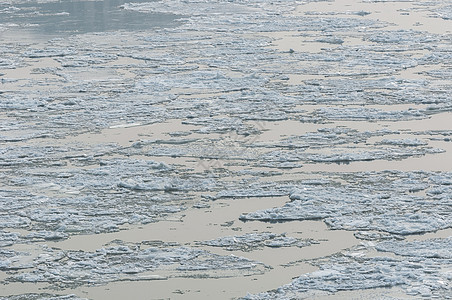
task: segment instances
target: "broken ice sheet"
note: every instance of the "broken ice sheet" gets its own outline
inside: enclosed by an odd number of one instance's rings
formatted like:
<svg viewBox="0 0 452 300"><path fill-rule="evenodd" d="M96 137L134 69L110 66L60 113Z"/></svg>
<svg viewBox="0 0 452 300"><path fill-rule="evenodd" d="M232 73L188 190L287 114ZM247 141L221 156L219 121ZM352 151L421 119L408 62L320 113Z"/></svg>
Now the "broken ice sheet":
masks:
<svg viewBox="0 0 452 300"><path fill-rule="evenodd" d="M313 162L320 163L318 162L327 163L349 163L355 161L389 160L397 160L405 158L412 156L421 156L430 153L441 153L446 151L438 148L411 149L403 148L388 148L378 149L371 151L362 150L355 152L346 152L334 151L339 153L325 154L307 154L307 160Z"/></svg>
<svg viewBox="0 0 452 300"><path fill-rule="evenodd" d="M125 199L121 196L111 197L105 194L104 198L89 196L79 196L63 198L45 197L35 197L27 198L27 207L13 213L11 209L12 205L5 203L0 211L2 221L0 225L4 228L23 228L33 232L20 241L24 243L28 240L46 240L67 238L69 234L111 232L120 230L121 226L125 224L144 224L152 222L167 215L184 210L184 206L163 204L159 202L165 202L165 197L159 197L151 198L136 203L130 202L132 197ZM19 197L15 201L21 201ZM142 209L136 209L139 205ZM125 207L133 207L133 210Z"/></svg>
<svg viewBox="0 0 452 300"><path fill-rule="evenodd" d="M452 20L452 5L451 5L446 2L439 2L441 1L437 2L440 3L439 7L431 9L429 10L434 12L434 14L430 14L429 17L437 17L441 18L445 20Z"/></svg>
<svg viewBox="0 0 452 300"><path fill-rule="evenodd" d="M279 248L280 247L304 247L320 243L312 239L300 239L286 236L286 234L276 234L269 232L263 232L261 233L252 233L236 236L228 236L206 241L199 242L199 244L215 247L221 247L229 251L251 251L265 247Z"/></svg>
<svg viewBox="0 0 452 300"><path fill-rule="evenodd" d="M450 223L446 217L440 213L433 214L419 213L412 213L408 211L397 214L390 212L385 212L384 214L376 216L365 216L358 219L353 216L344 216L332 217L325 219L325 223L330 227L334 229L357 230L355 229L375 230L402 235L419 234L429 232L433 232L441 229L445 229L449 227Z"/></svg>
<svg viewBox="0 0 452 300"><path fill-rule="evenodd" d="M280 178L287 172L263 172L261 167L291 168L313 161L352 161L366 159L395 159L435 153L433 149L421 144L428 138L395 141L389 132L362 133L349 129L330 129L269 143L263 140L255 147L241 137L258 137L263 128L250 125L249 120L296 120L313 123L325 123L339 121L391 121L394 129L401 120L426 120L430 115L450 110L449 84L450 36L412 30L388 31L386 23L366 17L368 11L352 11L340 14L294 16L290 13L301 3L286 1L184 1L173 0L127 4L124 10L177 13L184 15L179 27L153 30L83 34L38 45L8 44L0 46L0 74L36 62L35 74L57 77L51 86L47 80L16 79L2 76L1 129L6 152L0 151L0 163L7 170L0 175L4 189L0 192L2 228L13 228L0 232L0 244L39 242L72 234L117 231L124 224L144 224L192 206L200 192L207 202L219 198L254 197L289 195L293 204L265 215L274 219L278 217L321 218L334 229L360 230L360 237L379 241L418 231L431 231L451 225L446 213L451 196L450 173L375 173L347 174L315 173L316 181L273 180L273 176ZM178 119L199 127L192 132L203 135L202 139L157 140L128 148L100 145L94 150L89 147L42 147L48 137L62 138L84 132L90 134L114 125L161 123L169 119ZM362 279L357 276L382 265L402 276L399 262L383 263L372 261L362 266L349 259L352 268L330 282L329 270L343 271L335 267L325 268L311 279L320 287L324 280L330 289L376 287L385 275ZM181 156L231 159L220 168L207 168L208 172L188 171L177 166L160 163L160 158L148 163L135 159L133 155L156 158ZM317 53L276 49L268 33L278 33L289 29L302 39L320 40L324 47ZM216 262L232 268L249 266L250 262L238 259L207 257L201 262L195 259L180 267L177 272L196 270L197 277ZM108 281L120 273L127 279L141 272L142 265L128 258L113 266L115 271L106 275ZM26 279L48 280L54 268L43 259L38 270ZM415 6L447 16L447 7L434 2L415 1ZM94 253L67 252L78 259L88 258L88 265L75 271L83 278ZM130 246L131 253L125 248L105 251L111 256L133 255L141 252ZM70 281L71 268L60 261L55 265L66 281ZM391 108L391 104L433 104L429 109L419 105L410 110ZM213 135L231 133L238 137L235 141L228 141L213 149L221 140ZM175 257L175 249L155 252L157 256ZM414 286L420 284L427 298L429 289L421 279L408 284ZM386 141L382 144L366 143L369 138L378 136ZM303 111L300 107L307 103L315 105L314 112ZM448 139L450 135L431 132L423 135ZM28 229L31 233L18 236L12 233L19 228ZM293 240L275 238L277 245L289 245ZM253 181L234 178L237 174L259 178ZM30 88L24 91L8 90L17 85ZM42 61L56 63L55 67L42 67ZM405 78L411 71L420 79L413 80ZM31 148L16 146L15 142L26 142ZM335 155L318 151L332 147ZM21 0L8 0L9 4L26 3ZM81 264L79 260L67 259L75 265ZM45 138L39 147L32 144ZM388 251L396 246L383 244ZM418 262L423 267L432 262ZM101 281L100 275L93 275L95 280ZM372 104L386 105L377 109ZM416 274L408 268L406 274ZM122 155L122 159L108 159Z"/></svg>
<svg viewBox="0 0 452 300"><path fill-rule="evenodd" d="M426 118L425 112L417 109L411 109L400 111L387 111L374 108L343 108L330 107L326 108L321 108L315 111L314 113L319 116L328 120L360 120L371 121L384 120L395 121Z"/></svg>
<svg viewBox="0 0 452 300"><path fill-rule="evenodd" d="M43 49L31 49L25 52L23 55L30 58L55 57L62 57L75 54L77 53L77 51L72 49L52 48L45 48Z"/></svg>
<svg viewBox="0 0 452 300"><path fill-rule="evenodd" d="M380 136L400 134L401 132L387 129L372 131L358 131L358 130L345 127L319 128L316 132L310 132L298 135L293 135L288 137L282 138L277 141L260 141L258 137L251 147L260 148L275 148L284 149L288 154L289 151L296 152L304 152L303 150L326 148L332 149L340 147L360 144L365 143L371 138ZM274 151L272 152L268 152L264 155L265 160L274 160L271 155L274 153L275 158L279 159L283 159L283 151ZM302 158L307 155L300 153L297 155L293 155L294 158Z"/></svg>
<svg viewBox="0 0 452 300"><path fill-rule="evenodd" d="M404 239L404 236L391 234L384 232L361 231L358 231L354 233L355 237L362 240L374 241L395 239L402 240Z"/></svg>
<svg viewBox="0 0 452 300"><path fill-rule="evenodd" d="M118 231L123 224L146 224L174 213L184 210L186 202L193 198L186 192L207 191L218 186L214 178L190 178L171 175L174 167L162 162L151 160L93 158L91 163L98 166L86 168L72 168L25 163L29 167L23 167L18 172L6 172L3 177L12 188L0 190L2 202L0 210L2 228L25 228L35 233L33 237L29 237L28 241L35 241L40 239L65 238L70 234ZM26 155L11 152L19 161L28 160ZM14 158L11 162L18 164ZM27 242L22 238L19 242Z"/></svg>
<svg viewBox="0 0 452 300"><path fill-rule="evenodd" d="M34 267L35 265L33 261L35 257L29 253L25 252L21 252L13 250L4 249L0 249L0 271L8 271L25 269L29 269Z"/></svg>
<svg viewBox="0 0 452 300"><path fill-rule="evenodd" d="M230 276L240 270L240 274L259 274L264 273L267 267L260 263L242 257L217 255L204 250L185 247L174 247L166 248L152 247L141 249L140 245L134 244L128 245L120 243L119 245L102 248L94 252L72 251L64 251L48 248L44 249L45 253L37 257L32 263L37 267L32 270L12 274L5 280L13 282L46 282L56 287L65 288L72 288L84 285L95 285L124 280L144 280L165 279L167 276L157 276L159 270L173 277L195 277L199 276L216 277ZM67 258L62 261L62 257Z"/></svg>
<svg viewBox="0 0 452 300"><path fill-rule="evenodd" d="M320 270L300 276L288 284L271 291L254 295L249 294L242 299L251 300L262 300L282 298L303 298L315 295L316 291L325 291L330 295L338 291L374 289L380 287L390 288L397 286L403 287L408 295L427 297L436 297L440 298L450 296L450 287L447 283L450 279L450 272L442 270L442 264L450 267L450 261L437 261L433 259L425 258L420 259L412 258L400 260L396 258L384 257L367 258L356 256L346 256L338 254L312 263L318 266Z"/></svg>
<svg viewBox="0 0 452 300"><path fill-rule="evenodd" d="M406 46L407 43L415 45L418 44L423 44L427 45L430 43L435 43L440 41L443 37L440 35L431 34L426 34L422 32L414 30L402 30L390 31L387 30L383 31L377 31L367 35L364 38L364 40L382 44L395 44L396 47L401 47ZM415 39L414 37L418 37Z"/></svg>
<svg viewBox="0 0 452 300"><path fill-rule="evenodd" d="M379 142L375 144L389 145L404 146L411 147L420 146L424 146L428 144L427 142L419 140L420 139L384 139Z"/></svg>
<svg viewBox="0 0 452 300"><path fill-rule="evenodd" d="M348 128L322 128L317 131L295 136L291 136L277 141L261 141L259 132L249 135L252 129L242 132L244 123L239 122L237 128L227 126L223 119L203 118L186 121L186 123L194 125L211 124L195 131L202 134L230 132L221 138L208 140L200 139L177 139L165 141L155 140L142 140L133 144L131 148L125 148L120 151L128 155L166 156L178 156L197 157L203 159L219 159L227 161L231 164L243 162L258 167L294 168L299 167L301 162L334 163L349 163L355 161L390 160L396 160L429 154L442 153L442 149L429 147L427 143L418 139L384 139L375 147L369 148L366 142L373 137L397 134L401 132L392 130L360 131ZM229 133L235 129L237 133ZM318 150L321 146L322 150Z"/></svg>
<svg viewBox="0 0 452 300"><path fill-rule="evenodd" d="M403 185L395 184L391 187L385 184L385 177L390 178L394 175L390 172L377 173L381 178L376 177L376 182L367 181L367 185L359 188L355 185L336 187L338 186L303 186L295 188L289 193L291 201L281 207L273 208L242 214L239 219L246 221L255 220L275 222L297 220L311 220L322 219L332 229L359 230L373 230L402 235L430 232L450 227L450 219L447 215L448 205L446 197L439 199L433 199L428 196L420 196L412 195L413 191L419 191L426 190L429 186L426 182L428 174L419 173L411 175L414 179L416 175L424 179L423 181L407 179ZM402 172L398 175L404 177L408 175ZM391 194L387 194L390 190Z"/></svg>
<svg viewBox="0 0 452 300"><path fill-rule="evenodd" d="M223 190L219 192L215 195L215 198L219 199L220 198L230 198L253 197L275 197L282 196L286 195L287 192L283 190L278 189L277 187L273 188L272 187L268 188L264 187L265 188L258 187L260 188L246 188L235 190Z"/></svg>
<svg viewBox="0 0 452 300"><path fill-rule="evenodd" d="M195 130L195 132L204 134L215 133L225 133L236 132L239 136L236 137L239 141L243 139L240 135L244 135L246 136L259 133L259 129L252 125L245 122L240 118L235 117L233 118L229 117L225 118L217 118L207 117L203 118L197 117L199 118L191 118L182 122L182 124L204 126L199 129ZM231 133L231 138L235 137Z"/></svg>
<svg viewBox="0 0 452 300"><path fill-rule="evenodd" d="M81 298L73 294L65 295L54 294L46 293L29 293L25 294L16 295L4 296L0 296L0 300L87 300L87 298Z"/></svg>
<svg viewBox="0 0 452 300"><path fill-rule="evenodd" d="M19 235L21 234L11 232L3 231L5 230L0 230L0 247L10 246L14 244L19 240Z"/></svg>
<svg viewBox="0 0 452 300"><path fill-rule="evenodd" d="M10 231L0 230L0 248L3 247L11 246L22 243L40 242L47 241L53 241L67 238L69 236L62 232L47 231L43 230L44 231L31 232L27 234L22 233L14 232L14 230Z"/></svg>
<svg viewBox="0 0 452 300"><path fill-rule="evenodd" d="M89 52L85 54L79 53L70 53L70 55L65 55L60 58L54 59L61 64L62 67L85 67L91 65L103 64L111 62L117 60L117 55L100 52L93 52L89 51Z"/></svg>
<svg viewBox="0 0 452 300"><path fill-rule="evenodd" d="M428 239L423 241L403 242L392 240L390 240L378 243L375 247L378 251L387 252L391 252L398 255L411 257L430 258L443 259L449 261L449 264L452 257L452 236L447 238Z"/></svg>
<svg viewBox="0 0 452 300"><path fill-rule="evenodd" d="M59 72L69 80L57 96L65 98L68 93L75 93L77 97L68 101L77 105L66 105L65 110L59 110L63 105L58 106L59 100L48 103L28 103L17 108L33 107L34 111L25 114L39 114L35 106L44 105L41 109L41 117L49 118L48 122L34 124L33 128L52 127L78 129L107 127L127 112L130 122L145 121L143 123L177 117L186 117L189 112L205 113L199 106L205 99L209 106L209 114L220 114L226 111L242 111L241 117L245 119L269 119L269 113L265 111L258 111L262 97L274 99L274 103L266 102L266 110L288 107L288 109L278 115L278 119L290 118L290 105L304 101L342 102L356 103L357 99L363 99L367 102L383 101L386 103L409 99L414 102L427 101L445 101L439 94L428 88L428 98L426 87L420 82L401 82L391 78L375 80L362 80L365 90L355 88L355 96L351 97L346 82L324 80L320 91L301 85L296 88L305 91L289 97L290 88L285 87L280 90L267 87L267 66L258 72L248 75L242 70L252 63L255 67L254 58L258 52L263 61L274 61L287 60L287 58L265 48L269 39L258 39L254 40L244 39L237 40L236 35L222 37L213 36L209 39L194 36L204 41L204 50L213 52L194 61L204 64L217 64L218 52L224 52L225 56L235 58L239 53L241 58L233 63L240 71L237 77L229 76L227 72L193 72L183 73L176 69L170 70L160 70L164 75L140 77L129 82L114 80L87 80L79 81L68 78L75 67ZM235 89L243 85L243 79L250 91L241 97L250 100L246 105L230 105L224 96L208 99L201 97L195 104L176 97L168 89L175 86L186 87L198 86L209 89L218 88L229 88L232 82ZM149 38L149 47L163 47L158 43L159 39L169 42L163 48L169 48L180 57L180 62L184 65L187 59L179 50L182 45L187 46L185 42L193 37L174 37L173 41L166 36L153 39ZM87 44L83 56L79 57L81 63L89 65L93 57L105 54L110 56L104 46ZM110 112L99 118L94 118L90 111L100 105ZM392 83L395 89L393 94L389 97L384 93L371 88L381 89L381 84L390 87ZM165 109L154 106L149 110L150 100L154 103L162 101L172 102L173 105L167 105ZM59 51L76 47L75 42L64 42ZM197 57L199 49L191 47L183 50ZM168 59L168 55L154 57L157 63L162 63ZM52 116L45 116L45 108L52 108ZM138 50L144 58L148 55L143 47ZM322 55L310 58L313 61L322 59ZM137 97L143 94L152 95L152 97ZM225 68L230 68L229 64L221 66ZM182 111L180 107L188 107ZM41 93L36 93L39 98ZM18 103L15 98L13 103ZM57 49L56 45L51 49ZM326 57L332 53L327 53ZM114 96L110 95L114 91ZM102 92L106 95L98 94Z"/></svg>

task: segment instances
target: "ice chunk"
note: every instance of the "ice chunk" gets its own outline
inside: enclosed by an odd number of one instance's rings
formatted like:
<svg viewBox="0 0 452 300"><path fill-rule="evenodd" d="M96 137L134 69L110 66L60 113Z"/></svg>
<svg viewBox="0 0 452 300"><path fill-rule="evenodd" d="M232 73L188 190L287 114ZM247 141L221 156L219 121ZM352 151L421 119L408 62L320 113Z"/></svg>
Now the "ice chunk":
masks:
<svg viewBox="0 0 452 300"><path fill-rule="evenodd" d="M240 270L250 274L262 272L265 268L261 263L241 257L216 255L204 250L185 247L152 247L141 249L136 245L120 244L116 246L105 247L94 252L72 251L57 251L49 248L45 249L45 257L38 257L33 262L38 267L33 270L19 272L8 277L8 281L27 282L47 282L58 287L74 287L86 284L104 284L110 282L125 280L149 280L164 279L164 277L154 274L146 275L152 271L165 270L165 272L172 271L175 276L196 276L200 270L205 277L208 270L214 271L211 276L220 276L217 271L224 271L227 277L227 272ZM13 267L9 265L4 267L9 269ZM181 273L177 271L186 271L190 273ZM67 258L62 260L62 256Z"/></svg>
<svg viewBox="0 0 452 300"><path fill-rule="evenodd" d="M252 251L265 246L270 247L276 248L281 247L290 247L294 246L301 247L310 246L310 245L318 242L311 239L303 240L291 237L288 237L284 234L276 234L268 232L264 232L260 233L251 233L243 235L235 236L229 236L207 241L200 242L200 244L205 245L216 247L221 247L227 250L232 251L242 250L240 251Z"/></svg>
<svg viewBox="0 0 452 300"><path fill-rule="evenodd" d="M403 256L416 257L429 258L448 259L452 259L452 237L441 239L430 239L422 241L407 242L393 241L385 241L377 244L375 247L378 251L391 252Z"/></svg>

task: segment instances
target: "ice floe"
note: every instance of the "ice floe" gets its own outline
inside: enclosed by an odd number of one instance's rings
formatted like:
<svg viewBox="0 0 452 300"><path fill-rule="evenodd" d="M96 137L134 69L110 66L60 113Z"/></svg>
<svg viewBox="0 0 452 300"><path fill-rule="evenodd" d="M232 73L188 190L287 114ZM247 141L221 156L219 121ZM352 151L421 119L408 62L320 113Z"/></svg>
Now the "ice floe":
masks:
<svg viewBox="0 0 452 300"><path fill-rule="evenodd" d="M317 293L322 291L331 294L338 291L374 289L380 287L389 288L397 286L403 287L408 295L423 297L446 297L450 291L450 287L447 283L450 278L450 274L446 271L442 271L440 265L436 262L428 258L423 258L424 263L416 259L403 260L387 257L363 258L356 258L340 255L339 255L317 262L320 270L301 276L295 279L291 283L269 292L253 295L247 295L243 299L258 300L256 299L295 298L313 297L317 291Z"/></svg>
<svg viewBox="0 0 452 300"><path fill-rule="evenodd" d="M46 282L57 287L74 287L86 284L104 284L110 282L124 280L163 280L168 278L151 272L165 271L165 275L170 271L173 277L189 277L206 276L217 277L228 276L235 271L245 272L251 274L264 272L266 266L261 263L237 256L222 256L199 249L184 247L169 247L164 248L152 247L141 249L139 245L125 245L119 244L99 249L95 252L69 251L54 250L49 248L43 248L44 252L24 265L13 262L23 261L27 257L26 253L8 253L2 250L2 256L7 257L1 269L18 269L36 267L34 270L16 273L10 276L5 280L13 282Z"/></svg>
<svg viewBox="0 0 452 300"><path fill-rule="evenodd" d="M393 195L385 195L385 190L376 191L380 189L377 183L373 192L366 188L360 189L333 186L319 187L306 186L300 189L296 189L289 193L291 201L281 207L262 210L241 215L240 219L246 221L252 220L271 221L276 222L298 220L312 220L321 219L333 229L358 230L373 230L395 234L404 235L430 232L450 227L450 221L444 212L448 206L446 198L438 199L431 199L409 194L415 192L425 190L429 188L428 184L417 181L408 182L408 186L394 182Z"/></svg>
<svg viewBox="0 0 452 300"><path fill-rule="evenodd" d="M31 293L27 293L29 294L13 295L4 297L0 297L0 299L5 300L58 300L85 300L88 298L81 298L73 294L65 295L54 294L46 293L41 293L37 294Z"/></svg>
<svg viewBox="0 0 452 300"><path fill-rule="evenodd" d="M200 242L200 244L209 246L226 248L226 250L233 251L241 250L242 251L252 251L265 246L274 248L285 247L304 247L319 243L319 242L312 239L306 239L304 240L286 236L285 234L276 234L268 232L263 232L261 233L253 233L237 236L229 236L207 241Z"/></svg>

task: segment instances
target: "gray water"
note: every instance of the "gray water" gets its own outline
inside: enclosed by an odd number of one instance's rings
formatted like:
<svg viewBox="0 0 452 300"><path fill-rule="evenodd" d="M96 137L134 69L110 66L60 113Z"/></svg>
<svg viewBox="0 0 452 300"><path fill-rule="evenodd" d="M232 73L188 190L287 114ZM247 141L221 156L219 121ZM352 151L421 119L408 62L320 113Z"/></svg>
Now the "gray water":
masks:
<svg viewBox="0 0 452 300"><path fill-rule="evenodd" d="M121 0L85 1L83 0L72 0L68 1L43 3L25 3L13 5L0 3L0 28L7 27L4 31L0 30L0 38L7 40L13 40L34 39L43 40L55 37L62 37L74 34L80 34L92 32L101 32L121 30L129 31L168 27L176 26L178 23L177 19L181 17L167 13L144 13L121 9L120 6L129 1ZM139 3L152 2L147 0L138 0L133 3Z"/></svg>

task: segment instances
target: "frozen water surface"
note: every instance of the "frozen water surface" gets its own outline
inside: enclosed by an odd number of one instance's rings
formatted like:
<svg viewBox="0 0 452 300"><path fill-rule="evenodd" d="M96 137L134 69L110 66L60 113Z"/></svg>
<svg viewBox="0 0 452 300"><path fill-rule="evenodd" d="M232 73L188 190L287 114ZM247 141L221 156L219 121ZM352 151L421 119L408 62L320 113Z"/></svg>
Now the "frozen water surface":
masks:
<svg viewBox="0 0 452 300"><path fill-rule="evenodd" d="M235 250L250 251L254 249L254 248L267 246L268 247L289 247L291 246L302 247L311 245L313 243L318 243L318 241L310 240L300 240L292 237L288 237L284 234L275 234L267 232L256 234L247 234L239 236L233 236L225 237L214 240L207 241L200 243L202 244L215 247L223 247L227 250Z"/></svg>
<svg viewBox="0 0 452 300"><path fill-rule="evenodd" d="M60 295L43 293L37 294L33 294L29 293L31 294L24 294L15 296L5 297L1 297L0 299L4 299L25 300L29 300L27 299L34 300L42 299L55 300L83 300L88 298L81 298L73 294L67 295Z"/></svg>
<svg viewBox="0 0 452 300"><path fill-rule="evenodd" d="M166 280L168 276L173 277L216 277L229 276L238 270L243 273L250 274L263 272L265 268L262 263L255 262L242 257L216 255L200 249L192 249L184 247L164 248L149 247L141 250L139 246L120 245L103 248L93 252L69 251L61 251L44 248L42 254L40 254L27 264L19 264L14 262L24 260L24 256L31 255L19 253L7 259L3 270L15 270L36 267L31 271L13 275L5 280L13 282L48 282L53 286L62 288L73 287L86 284L90 285L103 284L113 281L133 280ZM164 276L154 273L158 271L173 275Z"/></svg>
<svg viewBox="0 0 452 300"><path fill-rule="evenodd" d="M452 166L451 151L451 5L446 1L310 1L300 2L259 0L243 1L202 0L140 1L102 0L97 1L7 0L0 7L0 299L115 299L152 290L155 298L260 299L359 296L370 298L450 298Z"/></svg>

